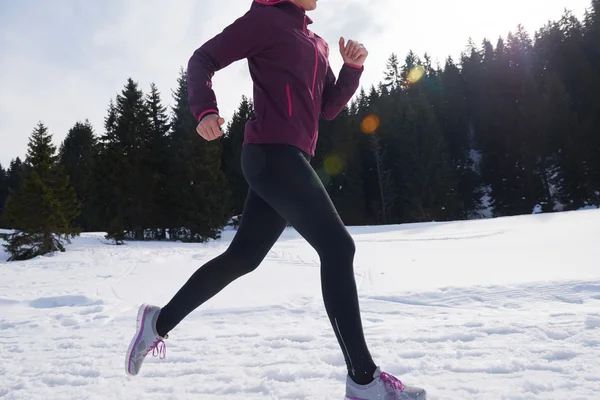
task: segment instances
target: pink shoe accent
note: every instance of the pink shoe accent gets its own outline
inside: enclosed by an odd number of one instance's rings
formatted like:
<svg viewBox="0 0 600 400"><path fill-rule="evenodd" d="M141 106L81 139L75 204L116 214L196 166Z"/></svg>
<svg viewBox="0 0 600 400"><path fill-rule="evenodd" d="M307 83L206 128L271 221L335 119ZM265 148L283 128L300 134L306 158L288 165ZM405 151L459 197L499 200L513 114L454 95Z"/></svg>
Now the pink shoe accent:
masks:
<svg viewBox="0 0 600 400"><path fill-rule="evenodd" d="M402 393L405 389L405 386L400 380L393 376L387 373L383 372L382 371L380 377L384 384L385 386L391 388L395 390L396 389L400 390Z"/></svg>
<svg viewBox="0 0 600 400"><path fill-rule="evenodd" d="M137 319L138 323L137 330L138 328L138 333L136 337L134 342L130 346L128 351L127 362L127 373L131 376L131 371L132 357L138 346L144 331L144 327L148 309L151 305L146 305L144 308L139 310ZM149 353L151 349L154 357L158 356L163 360L166 356L166 345L161 337L157 337L157 338L147 351L143 355L145 358ZM168 334L165 338L168 338Z"/></svg>
<svg viewBox="0 0 600 400"><path fill-rule="evenodd" d="M143 332L143 328L146 316L146 312L149 306L146 306L143 311L142 316L141 325L140 323L138 335L131 349L128 360L128 373L131 373L131 359L133 355L133 353L139 343L141 337Z"/></svg>
<svg viewBox="0 0 600 400"><path fill-rule="evenodd" d="M145 356L150 352L148 351L152 350L153 358L159 356L161 360L162 358L163 360L166 356L166 345L164 341L162 339L158 338L144 355Z"/></svg>

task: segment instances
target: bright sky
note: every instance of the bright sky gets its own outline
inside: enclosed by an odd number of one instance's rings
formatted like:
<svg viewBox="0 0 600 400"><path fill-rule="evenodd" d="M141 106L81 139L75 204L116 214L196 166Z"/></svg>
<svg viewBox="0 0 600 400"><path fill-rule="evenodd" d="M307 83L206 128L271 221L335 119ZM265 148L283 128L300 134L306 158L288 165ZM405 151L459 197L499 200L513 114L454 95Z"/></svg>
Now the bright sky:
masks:
<svg viewBox="0 0 600 400"><path fill-rule="evenodd" d="M205 0L104 0L100 2L69 0L0 0L0 162L4 167L16 156L25 157L28 136L40 120L47 125L58 144L77 121L90 120L98 134L103 132L103 122L109 102L120 92L128 77L132 77L146 93L151 82L156 82L166 104L172 104L171 91L175 88L179 69L185 67L193 51L246 11L252 0L209 1ZM336 45L340 36L361 41L370 51L362 84L366 89L382 79L387 58L393 51L403 58L411 48L419 55L429 51L435 61L443 62L449 54L457 58L471 37L479 44L485 36L495 42L500 35L504 37L521 22L531 34L549 20L559 19L566 7L582 17L591 0L427 0L415 1L393 0L319 0L319 9L309 14L315 22L310 28L325 38L332 48L331 63L336 71L342 64ZM228 119L236 108L242 95L251 95L251 83L245 61L241 61L216 74L214 86L223 117Z"/></svg>

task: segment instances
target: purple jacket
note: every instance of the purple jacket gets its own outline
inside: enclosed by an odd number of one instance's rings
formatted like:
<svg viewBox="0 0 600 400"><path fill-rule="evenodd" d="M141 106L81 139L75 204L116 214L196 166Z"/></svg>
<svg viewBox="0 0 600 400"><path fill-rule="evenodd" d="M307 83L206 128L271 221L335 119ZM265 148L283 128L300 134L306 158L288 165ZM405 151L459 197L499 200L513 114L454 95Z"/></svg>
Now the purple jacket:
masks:
<svg viewBox="0 0 600 400"><path fill-rule="evenodd" d="M219 113L211 80L215 72L226 67L235 61L247 58L254 85L254 99L255 117L246 124L244 143L269 143L293 145L314 156L318 132L319 115L328 120L335 118L343 110L358 88L363 67L344 64L337 80L329 64L329 49L325 40L307 29L307 25L312 22L303 9L288 0L254 0L250 10L194 52L188 64L187 77L190 109L198 121L209 113Z"/></svg>

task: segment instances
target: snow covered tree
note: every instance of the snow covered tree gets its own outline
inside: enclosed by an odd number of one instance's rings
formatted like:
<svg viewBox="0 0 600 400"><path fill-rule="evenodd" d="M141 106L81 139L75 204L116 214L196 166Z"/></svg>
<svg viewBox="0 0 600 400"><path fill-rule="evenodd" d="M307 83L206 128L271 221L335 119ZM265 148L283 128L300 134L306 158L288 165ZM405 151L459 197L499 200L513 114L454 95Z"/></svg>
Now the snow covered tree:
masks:
<svg viewBox="0 0 600 400"><path fill-rule="evenodd" d="M25 161L25 172L23 184L16 190L11 192L6 203L4 218L17 231L3 236L7 242L6 249L11 255L10 260L23 260L56 251L65 251L64 242L70 242L70 238L77 236L80 232L71 225L80 211L80 205L63 167L59 164L55 146L52 143L52 137L48 132L46 128L41 122L34 131L29 141L27 157Z"/></svg>
<svg viewBox="0 0 600 400"><path fill-rule="evenodd" d="M384 74L384 80L386 88L391 91L398 91L402 86L402 79L400 62L396 54L392 53L388 59L386 65L386 70Z"/></svg>
<svg viewBox="0 0 600 400"><path fill-rule="evenodd" d="M111 222L107 230L105 237L106 239L113 240L117 246L123 245L127 236L124 228L119 219L116 216Z"/></svg>

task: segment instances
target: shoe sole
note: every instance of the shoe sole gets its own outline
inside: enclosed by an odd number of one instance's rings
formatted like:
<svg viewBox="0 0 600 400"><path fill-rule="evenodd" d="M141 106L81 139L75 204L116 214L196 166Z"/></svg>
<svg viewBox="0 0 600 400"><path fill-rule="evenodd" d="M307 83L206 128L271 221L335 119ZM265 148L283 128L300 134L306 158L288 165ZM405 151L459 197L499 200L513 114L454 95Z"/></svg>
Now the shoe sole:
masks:
<svg viewBox="0 0 600 400"><path fill-rule="evenodd" d="M142 305L139 309L137 314L136 327L136 333L130 343L128 350L126 354L125 362L125 366L126 374L130 376L138 375L131 372L131 359L133 351L137 346L139 342L142 335L142 328L144 324L147 310L150 305Z"/></svg>

